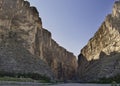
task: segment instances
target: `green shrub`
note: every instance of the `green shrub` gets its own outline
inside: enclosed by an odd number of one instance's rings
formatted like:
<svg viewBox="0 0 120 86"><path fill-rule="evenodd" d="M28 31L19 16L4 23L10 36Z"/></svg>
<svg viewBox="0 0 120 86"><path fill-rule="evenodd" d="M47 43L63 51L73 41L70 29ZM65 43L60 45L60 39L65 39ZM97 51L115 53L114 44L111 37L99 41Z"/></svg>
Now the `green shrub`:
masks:
<svg viewBox="0 0 120 86"><path fill-rule="evenodd" d="M117 84L114 80L111 85L112 86L117 86Z"/></svg>
<svg viewBox="0 0 120 86"><path fill-rule="evenodd" d="M106 77L99 79L100 84L101 83L114 83L112 82L120 83L120 75L116 75L116 76L108 78L104 78Z"/></svg>
<svg viewBox="0 0 120 86"><path fill-rule="evenodd" d="M12 73L4 72L0 72L0 77L9 77L22 78L30 78L36 80L41 80L45 82L50 82L50 78L44 75L42 75L35 73Z"/></svg>
<svg viewBox="0 0 120 86"><path fill-rule="evenodd" d="M116 83L114 82L119 83L120 83L120 75L116 75L116 76L108 78L105 78L105 77L98 79L100 80L89 82L90 83L99 83L106 84L111 83L111 85L116 86L118 84L114 85L116 84L113 85L113 83ZM119 86L120 86L120 85L119 84Z"/></svg>

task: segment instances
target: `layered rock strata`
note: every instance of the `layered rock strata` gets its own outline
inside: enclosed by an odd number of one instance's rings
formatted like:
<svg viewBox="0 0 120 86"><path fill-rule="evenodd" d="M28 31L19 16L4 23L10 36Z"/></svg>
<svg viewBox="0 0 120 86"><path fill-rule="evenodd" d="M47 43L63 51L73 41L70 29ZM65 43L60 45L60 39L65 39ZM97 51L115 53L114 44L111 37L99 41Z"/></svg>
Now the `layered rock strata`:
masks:
<svg viewBox="0 0 120 86"><path fill-rule="evenodd" d="M36 8L34 7L30 7L30 3L26 1L22 0L0 0L0 43L1 47L0 48L4 50L2 50L0 51L1 55L0 56L1 59L5 57L6 59L0 60L5 63L1 63L0 68L2 68L0 71L4 69L4 70L8 72L11 71L15 71L19 70L19 66L21 68L19 72L22 71L27 72L29 71L34 72L36 71L41 73L45 73L45 75L53 76L52 75L52 74L47 66L49 66L52 70L56 78L59 79L63 80L64 79L72 79L74 76L76 72L77 62L76 63L76 58L73 54L69 52L65 49L57 44L51 37L51 33L42 27L42 22L38 12ZM8 59L6 58L13 60L14 65L8 61L5 61ZM16 46L10 46L14 44ZM44 66L40 66L43 64L44 62ZM19 55L21 56L17 56L17 54ZM10 67L7 69L5 68ZM26 54L30 53L29 54L29 55ZM18 60L22 59L21 60L21 61ZM28 64L27 65L27 66L24 65ZM24 61L25 59L25 63ZM46 68L45 66L46 64Z"/></svg>
<svg viewBox="0 0 120 86"><path fill-rule="evenodd" d="M86 46L81 50L81 54L79 55L78 64L79 65L78 70L79 77L81 81L85 81L85 82L98 80L100 78L107 77L105 78L113 77L118 74L120 74L120 41L120 1L116 1L113 7L112 14L110 14L106 17L105 21L104 21L99 29L95 34L93 38L91 38Z"/></svg>

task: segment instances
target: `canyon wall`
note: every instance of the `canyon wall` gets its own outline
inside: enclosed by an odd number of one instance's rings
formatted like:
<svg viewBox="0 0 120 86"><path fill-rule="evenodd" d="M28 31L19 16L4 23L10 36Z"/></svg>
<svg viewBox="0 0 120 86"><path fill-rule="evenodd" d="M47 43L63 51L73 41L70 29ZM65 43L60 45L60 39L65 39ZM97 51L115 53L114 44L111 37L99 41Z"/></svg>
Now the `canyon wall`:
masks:
<svg viewBox="0 0 120 86"><path fill-rule="evenodd" d="M0 48L5 49L4 53L4 57L8 58L7 56L10 54L5 51L10 50L7 52L11 52L11 55L13 55L13 57L8 57L10 58L15 60L13 63L13 64L17 64L19 67L15 67L15 65L10 66L9 70L8 68L7 71L7 72L15 70L13 71L16 71L20 67L22 67L21 71L25 71L25 69L27 73L30 69L34 71L30 71L32 72L37 71L37 73L41 71L41 70L45 70L47 72L40 72L53 76L55 76L56 79L65 80L73 79L76 73L77 65L76 57L70 52L65 49L58 44L52 39L51 34L49 31L43 28L41 19L37 10L35 7L31 7L29 2L22 0L0 0L0 43L1 47ZM7 69L3 66L6 66L7 68L8 64L12 64L12 63L7 62L7 63L4 61L7 61L3 59L2 61L5 62L6 64L1 63L0 68L2 68L5 70ZM31 64L27 65L28 69L24 68L24 65L28 63L23 61L25 60L28 60L28 62L32 62ZM21 60L18 65L17 52L21 53L21 57L18 56ZM1 60L3 57L2 51L0 51L1 55L0 56ZM28 52L31 57L30 58L26 56L28 54ZM13 50L16 49L19 48L18 51L17 51ZM40 65L40 64L44 64L44 67ZM51 71L51 69L54 75L52 75ZM23 51L25 51L24 53L23 55ZM35 60L35 61L32 60L36 59ZM30 65L33 64L33 66ZM32 66L33 68L33 69L31 68Z"/></svg>
<svg viewBox="0 0 120 86"><path fill-rule="evenodd" d="M94 37L91 38L86 46L81 50L81 54L79 55L78 62L78 69L79 79L84 82L94 81L99 80L99 79L104 77L106 78L113 77L119 74L120 74L120 1L116 1L113 7L112 13L108 15L107 15L105 20L102 24L99 29L95 34Z"/></svg>

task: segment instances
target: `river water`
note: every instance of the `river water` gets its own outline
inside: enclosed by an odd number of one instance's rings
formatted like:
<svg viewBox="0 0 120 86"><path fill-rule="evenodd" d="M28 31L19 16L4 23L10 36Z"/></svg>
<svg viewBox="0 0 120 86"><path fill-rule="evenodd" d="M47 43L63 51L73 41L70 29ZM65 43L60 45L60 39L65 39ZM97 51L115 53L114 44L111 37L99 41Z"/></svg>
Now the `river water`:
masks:
<svg viewBox="0 0 120 86"><path fill-rule="evenodd" d="M58 84L52 85L41 83L27 82L8 82L10 81L6 82L7 81L3 82L0 82L0 86L111 86L111 84L84 84L74 83L62 84Z"/></svg>
<svg viewBox="0 0 120 86"><path fill-rule="evenodd" d="M68 84L64 84L52 85L50 86L111 86L111 84L81 84L75 83L72 83Z"/></svg>

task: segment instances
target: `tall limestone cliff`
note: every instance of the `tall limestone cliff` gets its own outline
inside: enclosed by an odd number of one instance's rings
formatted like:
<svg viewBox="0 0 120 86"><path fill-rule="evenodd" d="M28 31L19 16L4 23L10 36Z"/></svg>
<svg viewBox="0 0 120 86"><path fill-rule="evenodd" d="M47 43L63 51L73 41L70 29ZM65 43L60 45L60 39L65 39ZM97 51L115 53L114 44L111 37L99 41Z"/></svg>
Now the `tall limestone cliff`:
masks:
<svg viewBox="0 0 120 86"><path fill-rule="evenodd" d="M99 78L103 78L103 77L107 78L116 76L116 75L120 74L120 1L116 1L113 7L112 14L109 14L106 18L105 20L102 24L99 29L95 34L93 38L91 38L86 46L81 50L81 54L79 55L78 64L78 72L80 80L85 82L98 80Z"/></svg>
<svg viewBox="0 0 120 86"><path fill-rule="evenodd" d="M37 73L45 75L52 77L53 76L52 73L53 72L54 75L56 79L72 79L74 76L76 72L77 65L76 58L73 54L69 52L65 49L57 44L51 37L51 33L42 27L42 22L38 12L35 7L30 7L30 3L26 1L22 0L0 0L0 71L7 72L22 72L29 73L27 72ZM51 70L49 69L52 69L52 71Z"/></svg>

